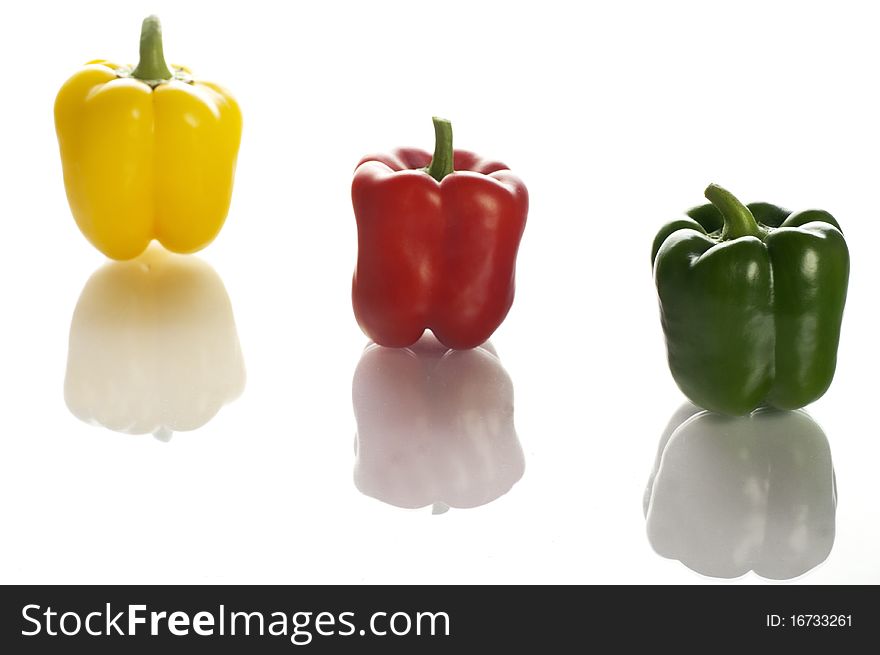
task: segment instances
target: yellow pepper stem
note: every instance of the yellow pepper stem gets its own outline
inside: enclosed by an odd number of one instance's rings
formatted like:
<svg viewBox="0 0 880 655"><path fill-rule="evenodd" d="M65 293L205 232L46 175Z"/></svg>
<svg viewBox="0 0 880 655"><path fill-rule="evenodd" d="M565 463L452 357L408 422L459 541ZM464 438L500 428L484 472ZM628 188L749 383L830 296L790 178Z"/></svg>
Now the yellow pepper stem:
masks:
<svg viewBox="0 0 880 655"><path fill-rule="evenodd" d="M140 41L140 59L138 64L131 74L135 78L145 82L153 86L165 80L171 79L173 75L166 63L164 56L160 21L157 16L151 15L143 20Z"/></svg>

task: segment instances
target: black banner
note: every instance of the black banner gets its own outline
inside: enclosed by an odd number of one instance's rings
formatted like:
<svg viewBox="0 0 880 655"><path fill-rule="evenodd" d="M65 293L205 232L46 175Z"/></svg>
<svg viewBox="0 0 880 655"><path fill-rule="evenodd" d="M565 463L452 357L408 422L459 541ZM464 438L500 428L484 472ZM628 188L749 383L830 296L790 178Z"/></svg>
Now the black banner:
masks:
<svg viewBox="0 0 880 655"><path fill-rule="evenodd" d="M269 586L137 587L59 586L2 588L2 651L7 653L134 652L191 653L228 645L246 653L356 652L365 648L393 652L451 652L490 644L493 652L508 648L513 652L567 652L604 643L614 645L614 650L648 644L705 649L717 646L810 643L840 647L864 642L866 638L880 636L880 605L875 587L721 586L696 587L420 587Z"/></svg>

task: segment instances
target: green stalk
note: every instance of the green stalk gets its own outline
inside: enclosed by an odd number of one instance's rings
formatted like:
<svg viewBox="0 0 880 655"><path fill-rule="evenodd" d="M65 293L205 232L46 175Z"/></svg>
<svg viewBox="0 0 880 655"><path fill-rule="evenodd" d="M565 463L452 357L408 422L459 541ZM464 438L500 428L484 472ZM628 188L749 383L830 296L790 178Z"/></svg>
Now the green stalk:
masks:
<svg viewBox="0 0 880 655"><path fill-rule="evenodd" d="M161 25L157 16L152 15L143 20L140 41L140 59L136 68L132 71L131 76L147 83L157 83L171 79L173 75L166 63L163 52Z"/></svg>
<svg viewBox="0 0 880 655"><path fill-rule="evenodd" d="M454 172L454 156L451 121L433 116L432 120L435 132L435 146L433 158L430 163L424 170L439 183L446 176Z"/></svg>
<svg viewBox="0 0 880 655"><path fill-rule="evenodd" d="M705 196L720 212L724 221L721 237L722 241L734 239L746 236L753 236L759 238L765 237L765 231L761 229L750 210L731 193L718 185L710 184L705 191Z"/></svg>

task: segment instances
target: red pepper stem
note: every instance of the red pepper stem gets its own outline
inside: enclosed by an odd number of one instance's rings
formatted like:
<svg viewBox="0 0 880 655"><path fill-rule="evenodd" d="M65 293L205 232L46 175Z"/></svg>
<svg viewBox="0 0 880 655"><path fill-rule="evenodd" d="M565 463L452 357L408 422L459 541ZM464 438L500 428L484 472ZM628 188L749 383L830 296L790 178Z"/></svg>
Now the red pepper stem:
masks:
<svg viewBox="0 0 880 655"><path fill-rule="evenodd" d="M722 241L734 239L746 236L763 237L765 233L758 224L750 210L731 193L718 185L710 184L705 191L705 196L721 213L724 223L721 236Z"/></svg>
<svg viewBox="0 0 880 655"><path fill-rule="evenodd" d="M432 120L435 132L435 148L433 158L429 164L424 170L439 183L446 176L454 172L454 155L451 121L433 116Z"/></svg>
<svg viewBox="0 0 880 655"><path fill-rule="evenodd" d="M162 81L171 79L173 75L166 63L164 56L160 21L157 16L152 15L143 20L140 41L140 59L136 68L132 71L131 76L154 86Z"/></svg>

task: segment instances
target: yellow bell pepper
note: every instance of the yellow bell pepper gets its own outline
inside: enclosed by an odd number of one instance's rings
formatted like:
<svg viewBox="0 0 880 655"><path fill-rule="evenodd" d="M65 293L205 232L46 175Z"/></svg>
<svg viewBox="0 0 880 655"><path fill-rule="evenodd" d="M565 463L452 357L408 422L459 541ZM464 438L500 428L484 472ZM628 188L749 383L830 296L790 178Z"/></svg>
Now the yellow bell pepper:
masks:
<svg viewBox="0 0 880 655"><path fill-rule="evenodd" d="M138 67L122 66L102 60L92 61L68 80L58 93L54 111L68 202L79 227L92 244L111 259L126 260L140 255L155 238L170 251L189 254L207 246L218 234L228 213L243 119L234 97L216 84L194 81L187 68L166 65L163 53L160 23L153 15L143 21Z"/></svg>

